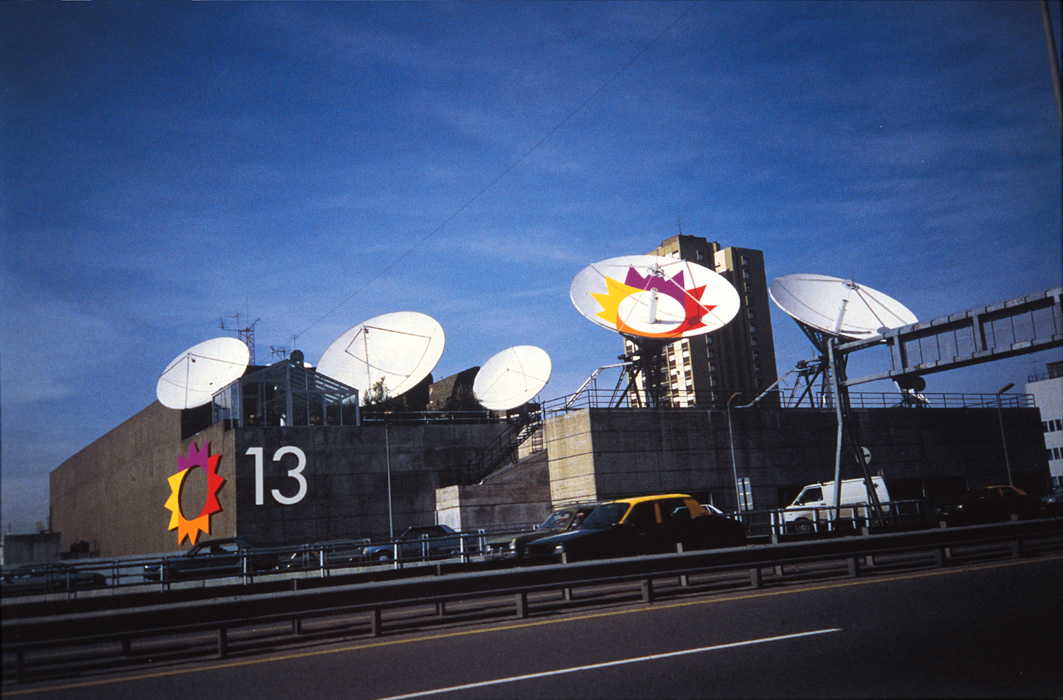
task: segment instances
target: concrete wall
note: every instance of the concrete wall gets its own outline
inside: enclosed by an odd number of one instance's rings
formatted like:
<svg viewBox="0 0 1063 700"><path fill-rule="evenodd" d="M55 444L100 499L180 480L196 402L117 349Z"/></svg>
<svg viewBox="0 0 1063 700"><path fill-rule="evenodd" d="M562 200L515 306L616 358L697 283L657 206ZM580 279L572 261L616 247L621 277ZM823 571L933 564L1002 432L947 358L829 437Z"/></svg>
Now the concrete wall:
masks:
<svg viewBox="0 0 1063 700"><path fill-rule="evenodd" d="M52 530L60 533L63 550L80 541L96 541L102 557L175 551L187 548L168 527L171 512L164 507L171 493L168 481L193 442L220 456L219 474L227 480L217 495L222 510L210 519L210 537L240 535L257 544L300 543L332 538L382 537L410 526L450 520L462 530L539 521L553 505L655 492L682 491L728 510L736 505L727 411L660 409L587 409L550 418L544 424L547 465L540 456L488 478L483 487L445 488L462 482L461 472L506 426L457 424L302 427L249 427L226 430L220 423L182 441L179 413L154 403L51 472ZM1002 416L1014 483L1037 495L1046 491L1049 475L1038 409L984 409L882 409L854 411L849 424L872 454L871 471L884 475L894 497L917 497L939 491L1008 482L999 420ZM787 505L803 484L833 479L836 422L833 412L808 409L732 409L736 472L752 480L755 509ZM185 518L195 518L205 503L206 475L198 468L189 473L179 498ZM861 476L848 441L843 452L843 478ZM261 455L261 481L257 475L256 455ZM297 472L300 453L306 462Z"/></svg>
<svg viewBox="0 0 1063 700"><path fill-rule="evenodd" d="M595 472L595 455L591 429L593 409L588 409L549 418L544 424L546 451L549 457L548 467L550 496L554 505L582 500L595 500L598 487Z"/></svg>
<svg viewBox="0 0 1063 700"><path fill-rule="evenodd" d="M0 537L0 565L7 567L34 563L54 561L60 559L60 533L54 532L45 532L33 534L11 534Z"/></svg>
<svg viewBox="0 0 1063 700"><path fill-rule="evenodd" d="M439 521L459 531L470 531L502 525L513 526L532 526L544 520L551 511L548 464L546 452L539 452L512 466L490 476L481 484L441 488L436 491L436 509Z"/></svg>
<svg viewBox="0 0 1063 700"><path fill-rule="evenodd" d="M383 426L249 427L227 430L220 422L182 441L180 413L155 402L59 466L49 475L53 530L60 533L63 551L78 541L96 541L102 557L166 552L187 549L190 542L178 543L177 532L168 528L172 512L164 507L172 492L167 479L179 471L178 459L188 454L190 445L210 442L211 455L220 455L218 472L226 481L217 494L221 511L210 517L210 538L238 535L258 544L301 543L330 538L355 538L388 535L391 523L398 532L409 526L435 522L435 490L458 481L463 466L473 463L480 447L492 441L505 426L448 424ZM193 469L186 478L180 495L181 511L186 519L196 518L206 503L207 479L202 469ZM280 448L297 448L305 457L305 465L297 477L288 473L297 466L297 455L291 451L274 461ZM300 490L299 476L306 480L305 494L297 503L285 505L272 496L275 489L284 498L294 498ZM256 456L253 449L262 454L261 506L257 502ZM388 497L389 462L392 500L389 518Z"/></svg>
<svg viewBox="0 0 1063 700"><path fill-rule="evenodd" d="M382 426L384 425L237 429L235 457L237 465L238 497L237 532L254 543L300 543L331 538L387 537L393 530L396 535L409 526L431 524L436 521L436 489L459 481L462 466L473 464L480 449L496 437L504 425L444 424ZM307 461L301 475L306 481L305 495L295 504L285 505L272 496L274 489L289 500L299 494L299 479L288 472L297 466L297 454L282 455L279 463L273 458L281 448L296 448L304 454ZM256 503L255 458L247 450L261 450L263 457L262 505Z"/></svg>
<svg viewBox="0 0 1063 700"><path fill-rule="evenodd" d="M546 428L552 501L607 499L646 493L683 491L725 509L735 508L734 475L752 480L754 508L773 508L787 505L803 484L833 479L837 424L833 411L786 409L731 410L735 468L732 463L727 411L721 411L625 409L589 409L549 419ZM848 426L842 454L842 478L862 476L847 431L855 433L859 444L871 450L871 472L881 473L909 497L931 494L925 492L946 483L972 487L1008 482L998 412L994 409L875 409L854 411ZM1003 412L1009 458L1016 484L1038 494L1047 488L1048 473L1037 409L1008 409Z"/></svg>
<svg viewBox="0 0 1063 700"><path fill-rule="evenodd" d="M188 440L181 440L181 412L153 403L60 465L50 476L50 501L53 531L61 533L61 546L64 551L77 541L96 541L102 557L164 552L188 547L178 545L176 531L167 530L172 512L163 506L172 493L167 478L179 471L178 458L187 455L193 438L200 448L209 440L211 454L222 454L217 473L227 480L218 493L221 511L210 518L211 537L234 536L236 528L236 495L232 435L218 424ZM206 476L200 468L186 477L181 496L181 510L189 519L197 516L205 504Z"/></svg>

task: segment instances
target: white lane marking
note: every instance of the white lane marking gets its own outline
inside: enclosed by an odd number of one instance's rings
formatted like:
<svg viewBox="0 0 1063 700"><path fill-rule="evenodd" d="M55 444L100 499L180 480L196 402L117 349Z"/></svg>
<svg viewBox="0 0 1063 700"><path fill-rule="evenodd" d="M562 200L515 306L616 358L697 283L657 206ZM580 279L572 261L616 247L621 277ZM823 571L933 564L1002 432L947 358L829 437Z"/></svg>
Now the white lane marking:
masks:
<svg viewBox="0 0 1063 700"><path fill-rule="evenodd" d="M633 658L537 673L429 690L385 698L380 700L402 700L490 686L558 675L654 660L712 651L766 643L841 631L840 627L744 641Z"/></svg>

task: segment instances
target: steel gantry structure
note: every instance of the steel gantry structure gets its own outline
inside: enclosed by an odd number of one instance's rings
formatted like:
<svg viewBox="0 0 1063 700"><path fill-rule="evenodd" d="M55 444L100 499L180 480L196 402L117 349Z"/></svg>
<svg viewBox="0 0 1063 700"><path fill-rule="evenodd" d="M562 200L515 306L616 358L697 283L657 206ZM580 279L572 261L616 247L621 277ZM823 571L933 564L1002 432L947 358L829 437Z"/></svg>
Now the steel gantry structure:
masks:
<svg viewBox="0 0 1063 700"><path fill-rule="evenodd" d="M969 366L1063 346L1063 310L1061 306L1062 287L1056 287L1018 298L886 331L883 335L872 338L839 343L834 352L843 357L853 352L885 343L890 351L891 367L888 371L855 379L839 377L843 387L885 379L897 380L914 375L922 375Z"/></svg>

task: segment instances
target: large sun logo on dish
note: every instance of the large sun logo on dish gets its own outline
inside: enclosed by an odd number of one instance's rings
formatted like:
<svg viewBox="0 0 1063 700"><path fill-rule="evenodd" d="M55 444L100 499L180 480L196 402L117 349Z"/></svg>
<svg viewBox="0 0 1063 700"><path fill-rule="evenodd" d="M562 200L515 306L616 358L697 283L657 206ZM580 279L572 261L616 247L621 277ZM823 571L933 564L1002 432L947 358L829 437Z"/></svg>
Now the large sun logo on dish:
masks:
<svg viewBox="0 0 1063 700"><path fill-rule="evenodd" d="M597 315L605 320L620 332L644 337L667 338L678 338L689 332L707 326L701 319L714 310L716 305L703 304L701 299L706 289L705 285L688 289L684 288L684 274L682 270L670 279L657 268L642 276L634 267L629 267L624 283L605 275L607 292L603 293L590 293L603 308ZM637 321L642 321L644 314L635 312L644 306L648 311L650 295L664 298L665 303L659 318L648 318L645 324L631 325ZM663 329L655 332L656 327Z"/></svg>
<svg viewBox="0 0 1063 700"><path fill-rule="evenodd" d="M194 546L201 532L210 535L210 516L222 510L216 495L226 480L217 473L218 466L221 455L210 455L210 443L208 440L201 449L193 442L190 446L187 456L178 457L179 471L167 479L172 492L164 507L172 512L168 529L178 531L178 545L187 538ZM185 518L181 510L180 497L185 478L196 467L202 468L207 474L207 493L204 506L198 516L190 520Z"/></svg>

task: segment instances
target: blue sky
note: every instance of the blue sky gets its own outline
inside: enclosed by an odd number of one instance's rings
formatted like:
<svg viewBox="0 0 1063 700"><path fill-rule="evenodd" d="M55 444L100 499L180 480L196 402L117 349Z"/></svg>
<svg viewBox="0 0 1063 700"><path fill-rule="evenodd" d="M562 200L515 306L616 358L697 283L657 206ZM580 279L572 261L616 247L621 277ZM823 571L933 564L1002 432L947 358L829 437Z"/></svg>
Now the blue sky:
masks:
<svg viewBox="0 0 1063 700"><path fill-rule="evenodd" d="M1038 3L550 2L493 3L2 3L2 148L1 234L2 530L22 533L47 518L47 475L54 467L153 401L158 374L185 348L221 334L220 319L238 312L256 320L257 361L269 362L270 346L299 347L311 363L347 328L384 312L427 312L443 325L448 341L435 378L476 366L510 345L537 344L552 356L554 372L543 398L567 395L621 351L620 338L580 317L567 296L572 277L592 261L645 252L679 232L765 252L768 279L798 271L850 278L891 295L924 320L1061 284L1061 142ZM987 392L1040 371L1057 351L930 377L928 392ZM780 374L814 353L791 319L778 311L772 318ZM1055 3L1052 7L1057 45L1063 33Z"/></svg>

